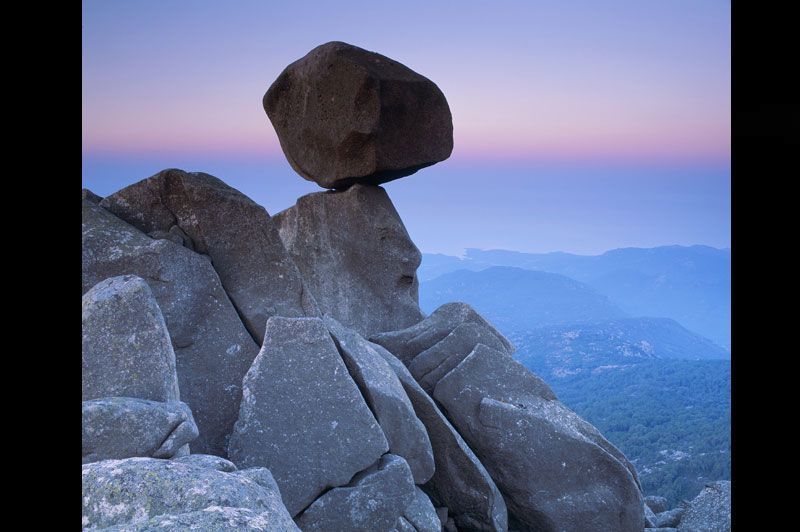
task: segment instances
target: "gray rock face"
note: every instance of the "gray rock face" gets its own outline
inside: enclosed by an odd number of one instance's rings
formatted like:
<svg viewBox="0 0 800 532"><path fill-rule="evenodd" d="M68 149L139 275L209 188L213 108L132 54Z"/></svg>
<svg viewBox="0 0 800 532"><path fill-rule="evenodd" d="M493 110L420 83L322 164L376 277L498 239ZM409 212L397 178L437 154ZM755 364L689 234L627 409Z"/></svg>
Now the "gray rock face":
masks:
<svg viewBox="0 0 800 532"><path fill-rule="evenodd" d="M651 496L653 495L644 497L645 504L656 514L668 510L667 502L667 498L660 496Z"/></svg>
<svg viewBox="0 0 800 532"><path fill-rule="evenodd" d="M90 190L83 187L82 192L82 200L87 200L91 202L96 204L100 202L103 198L97 195Z"/></svg>
<svg viewBox="0 0 800 532"><path fill-rule="evenodd" d="M82 401L105 397L134 397L156 401L179 401L179 390L175 356L162 313L151 290L143 279L131 275L110 278L99 282L82 296Z"/></svg>
<svg viewBox="0 0 800 532"><path fill-rule="evenodd" d="M404 510L404 517L413 527L417 532L440 532L441 528L441 524L435 508L427 495L419 488L415 486L415 496L413 502Z"/></svg>
<svg viewBox="0 0 800 532"><path fill-rule="evenodd" d="M656 515L649 506L645 503L643 508L645 520L645 528L651 528L655 527L655 523Z"/></svg>
<svg viewBox="0 0 800 532"><path fill-rule="evenodd" d="M361 390L363 395L381 427L389 444L389 452L405 459L411 469L416 484L423 484L431 478L434 472L434 459L430 441L424 425L416 416L413 406L395 373L383 357L376 352L372 344L357 333L344 327L331 317L325 316L324 322L332 336L351 375Z"/></svg>
<svg viewBox="0 0 800 532"><path fill-rule="evenodd" d="M291 518L282 503L280 493L270 490L243 476L203 467L197 467L176 461L147 458L131 458L123 460L108 460L82 465L82 525L84 529L100 528L118 525L138 525L158 516L182 515L216 506L250 509L269 523L273 523L280 530L293 530ZM189 516L190 521L198 517Z"/></svg>
<svg viewBox="0 0 800 532"><path fill-rule="evenodd" d="M654 528L665 527L677 527L680 522L682 517L686 511L686 508L680 507L657 513L651 520Z"/></svg>
<svg viewBox="0 0 800 532"><path fill-rule="evenodd" d="M358 531L369 532L381 530L390 530L404 513L415 501L415 489L410 469L403 459L394 455L388 454L383 456L378 464L357 474L347 486L334 488L319 497L296 519L296 523L304 532L315 531Z"/></svg>
<svg viewBox="0 0 800 532"><path fill-rule="evenodd" d="M279 515L272 511L262 512L256 511L246 508L241 508L218 506L210 506L202 510L174 515L161 515L140 523L103 528L103 532L176 532L188 530L211 531L234 530L252 532L301 532L288 515Z"/></svg>
<svg viewBox="0 0 800 532"><path fill-rule="evenodd" d="M435 465L434 475L424 487L438 505L446 506L459 527L469 530L506 531L508 527L506 504L495 484L482 464L425 391L420 387L408 370L398 359L381 346L374 344L374 348L389 364L397 375L414 407L415 413L426 427L434 453Z"/></svg>
<svg viewBox="0 0 800 532"><path fill-rule="evenodd" d="M410 371L427 393L432 394L434 388L440 379L459 364L479 343L507 353L506 347L500 338L494 334L495 330L480 323L468 322L457 326L450 334L440 341L414 357L408 367Z"/></svg>
<svg viewBox="0 0 800 532"><path fill-rule="evenodd" d="M169 458L182 454L188 454L188 444L198 436L198 430L189 407L185 404L177 401L165 403L126 397L112 397L82 402L82 463L86 463L109 459L120 459L138 456L142 457Z"/></svg>
<svg viewBox="0 0 800 532"><path fill-rule="evenodd" d="M731 481L717 481L706 486L689 504L678 526L678 530L697 532L728 532L731 528Z"/></svg>
<svg viewBox="0 0 800 532"><path fill-rule="evenodd" d="M444 95L433 82L390 58L341 42L330 42L315 48L302 58L289 65L272 84L263 98L263 106L276 131L283 151L291 165L301 176L326 188L344 188L357 182L375 185L412 174L421 168L449 158L453 148L453 130L451 113Z"/></svg>
<svg viewBox="0 0 800 532"><path fill-rule="evenodd" d="M621 453L605 440L599 432L560 403L545 383L507 355L479 344L474 351L435 385L434 397L446 410L447 415L481 460L505 496L509 511L521 524L536 530L598 530L641 531L644 524L643 501L634 470Z"/></svg>
<svg viewBox="0 0 800 532"><path fill-rule="evenodd" d="M224 472L232 472L237 470L237 467L230 461L217 456L202 454L190 454L190 455L174 458L175 461L196 467L209 468Z"/></svg>
<svg viewBox="0 0 800 532"><path fill-rule="evenodd" d="M266 321L270 316L300 317L319 314L311 296L305 292L299 271L289 257L266 210L243 194L211 175L197 172L190 173L177 169L169 169L120 190L105 198L100 204L117 216L146 233L171 239L209 257L225 290L257 344L261 345Z"/></svg>
<svg viewBox="0 0 800 532"><path fill-rule="evenodd" d="M105 278L127 274L137 275L147 282L163 314L175 354L181 400L190 406L201 434L191 447L196 452L225 456L228 437L238 414L242 380L259 349L240 320L208 258L166 240L154 240L94 203L82 201L82 282L84 292Z"/></svg>
<svg viewBox="0 0 800 532"><path fill-rule="evenodd" d="M344 485L357 473L377 461L388 449L386 438L350 375L321 319L272 317L268 320L262 349L244 378L244 390L240 413L231 438L229 457L239 467L262 466L269 468L276 480L291 515L295 516L327 488Z"/></svg>
<svg viewBox="0 0 800 532"><path fill-rule="evenodd" d="M372 335L369 339L387 349L407 366L412 362L413 358L445 338L458 326L465 323L475 323L490 331L505 347L508 353L512 353L514 349L513 345L498 331L467 303L444 303L426 318L403 330L395 330Z"/></svg>
<svg viewBox="0 0 800 532"><path fill-rule="evenodd" d="M379 187L356 185L343 192L320 192L301 197L294 206L275 215L272 219L277 224L280 236L322 312L327 314L366 337L377 332L407 327L423 319L418 304L418 281L415 272L421 261L421 254L411 240L399 216L385 191Z"/></svg>

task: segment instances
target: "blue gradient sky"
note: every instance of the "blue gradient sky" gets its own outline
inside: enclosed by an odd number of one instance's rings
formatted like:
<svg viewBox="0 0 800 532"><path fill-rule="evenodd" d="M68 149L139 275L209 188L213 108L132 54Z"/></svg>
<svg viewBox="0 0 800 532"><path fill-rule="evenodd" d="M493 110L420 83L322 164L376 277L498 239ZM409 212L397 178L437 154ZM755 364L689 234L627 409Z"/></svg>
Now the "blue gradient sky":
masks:
<svg viewBox="0 0 800 532"><path fill-rule="evenodd" d="M164 0L131 2L83 1L83 184L103 196L169 166L209 172L235 186L274 213L291 205L297 196L320 189L296 175L282 156L275 133L261 106L261 96L285 66L322 42L341 40L391 56L435 81L445 93L453 112L455 148L451 159L385 186L420 250L458 254L466 247L597 253L616 247L685 244L730 245L730 3L715 0L654 2L631 1L421 2L217 2Z"/></svg>

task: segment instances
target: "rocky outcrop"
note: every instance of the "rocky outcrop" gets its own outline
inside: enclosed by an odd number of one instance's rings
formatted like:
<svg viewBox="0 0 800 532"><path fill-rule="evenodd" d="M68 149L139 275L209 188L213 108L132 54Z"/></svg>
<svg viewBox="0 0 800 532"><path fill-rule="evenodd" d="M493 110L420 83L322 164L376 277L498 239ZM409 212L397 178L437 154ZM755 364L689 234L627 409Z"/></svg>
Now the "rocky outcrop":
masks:
<svg viewBox="0 0 800 532"><path fill-rule="evenodd" d="M155 401L179 401L179 390L175 355L162 313L147 283L139 277L132 275L125 275L106 279L93 286L82 298L82 397L84 401L105 397L119 396L140 398Z"/></svg>
<svg viewBox="0 0 800 532"><path fill-rule="evenodd" d="M343 192L325 192L309 194L298 199L296 205L275 215L272 219L278 226L280 237L303 276L321 311L366 337L379 332L404 328L421 320L423 316L418 306L418 281L415 273L422 255L413 243L386 192L380 187L356 185Z"/></svg>
<svg viewBox="0 0 800 532"><path fill-rule="evenodd" d="M142 457L169 458L189 453L188 444L198 436L198 430L188 406L183 403L176 401L166 403L126 397L113 397L82 402L82 462L86 463L109 459L120 459L138 456Z"/></svg>
<svg viewBox="0 0 800 532"><path fill-rule="evenodd" d="M681 518L678 527L678 531L707 532L728 532L731 528L731 481L717 481L706 486L688 505L684 514Z"/></svg>
<svg viewBox="0 0 800 532"><path fill-rule="evenodd" d="M391 454L385 454L376 465L357 474L350 483L344 486L331 489L317 499L300 515L296 518L296 522L303 532L340 530L369 532L383 530L390 530L415 502L415 489L410 469L404 459Z"/></svg>
<svg viewBox="0 0 800 532"><path fill-rule="evenodd" d="M103 198L97 195L90 190L83 187L82 192L82 200L87 200L93 203L98 204Z"/></svg>
<svg viewBox="0 0 800 532"><path fill-rule="evenodd" d="M510 513L523 525L535 530L640 530L644 527L643 501L634 470L622 454L603 438L598 431L560 403L547 385L506 354L479 344L472 353L435 385L434 397L446 410L447 415L483 463L504 494Z"/></svg>
<svg viewBox="0 0 800 532"><path fill-rule="evenodd" d="M647 506L656 514L668 510L668 503L666 497L658 496L651 495L644 497L644 501Z"/></svg>
<svg viewBox="0 0 800 532"><path fill-rule="evenodd" d="M175 355L181 400L189 405L201 434L192 445L193 451L225 456L229 434L238 415L242 380L259 349L240 320L208 258L166 240L154 240L101 207L84 199L82 203L82 282L84 292L109 277L130 274L143 278L151 289L165 320ZM117 319L116 327L127 327ZM140 356L129 351L129 356Z"/></svg>
<svg viewBox="0 0 800 532"><path fill-rule="evenodd" d="M256 343L261 344L267 319L272 316L299 317L318 314L313 298L304 289L300 274L288 255L266 210L246 196L210 174L169 169L120 190L102 200L100 205L145 233L172 240L208 256L224 288Z"/></svg>
<svg viewBox="0 0 800 532"><path fill-rule="evenodd" d="M269 468L278 484L287 508L292 516L297 515L328 488L346 485L355 474L376 462L389 448L385 436L348 372L322 320L315 318L290 318L274 317L268 320L263 347L244 378L244 397L230 443L229 458L239 467L262 466Z"/></svg>
<svg viewBox="0 0 800 532"><path fill-rule="evenodd" d="M420 488L416 487L415 492L414 500L404 511L403 518L412 526L412 530L420 532L439 532L441 529L441 524L435 508L430 499Z"/></svg>
<svg viewBox="0 0 800 532"><path fill-rule="evenodd" d="M679 507L657 513L651 519L652 528L672 528L677 527L680 522L682 517L686 511L686 507Z"/></svg>
<svg viewBox="0 0 800 532"><path fill-rule="evenodd" d="M393 59L341 42L330 42L315 48L302 58L289 65L270 86L263 99L263 106L276 131L283 151L294 170L303 177L325 188L344 188L354 183L378 184L412 174L421 168L449 158L453 148L453 130L451 113L445 97L434 83Z"/></svg>
<svg viewBox="0 0 800 532"><path fill-rule="evenodd" d="M294 522L284 516L277 516L273 511L261 512L245 508L218 506L211 506L202 510L172 515L161 515L140 523L122 525L104 528L102 532L182 532L187 530L210 531L232 530L250 532L301 532Z"/></svg>
<svg viewBox="0 0 800 532"><path fill-rule="evenodd" d="M212 455L198 454L190 454L190 455L174 458L175 461L196 467L209 468L224 472L232 472L237 470L237 467L230 461L220 457Z"/></svg>
<svg viewBox="0 0 800 532"><path fill-rule="evenodd" d="M147 458L131 458L123 460L108 460L82 465L82 525L85 530L124 525L133 530L145 530L156 525L181 529L176 523L186 526L225 522L221 517L202 513L186 515L204 511L215 513L214 507L251 510L242 515L252 519L256 516L274 530L297 530L282 502L279 491L269 489L243 476L203 467L197 467L176 461Z"/></svg>

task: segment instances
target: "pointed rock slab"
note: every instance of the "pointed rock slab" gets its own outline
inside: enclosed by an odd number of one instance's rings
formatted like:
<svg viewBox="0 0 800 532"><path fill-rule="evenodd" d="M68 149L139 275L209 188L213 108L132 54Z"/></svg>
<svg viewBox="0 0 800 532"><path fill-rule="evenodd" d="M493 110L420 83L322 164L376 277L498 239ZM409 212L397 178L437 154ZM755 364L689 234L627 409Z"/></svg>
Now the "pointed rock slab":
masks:
<svg viewBox="0 0 800 532"><path fill-rule="evenodd" d="M233 530L245 532L301 532L285 511L281 513L272 511L261 512L245 508L240 508L221 506L210 506L202 510L174 515L162 515L140 523L103 528L103 532L183 532L187 530L208 531L216 531Z"/></svg>
<svg viewBox="0 0 800 532"><path fill-rule="evenodd" d="M175 356L162 312L148 284L142 278L132 275L124 275L110 278L99 282L82 296L82 401L105 397L133 397L157 401L178 401L180 397Z"/></svg>
<svg viewBox="0 0 800 532"><path fill-rule="evenodd" d="M447 415L484 464L503 493L510 512L520 523L535 530L556 531L598 530L641 531L644 525L643 500L633 468L621 453L602 437L598 431L560 403L547 385L508 355L479 344L474 351L435 385L434 397L446 410Z"/></svg>
<svg viewBox="0 0 800 532"><path fill-rule="evenodd" d="M98 204L103 198L97 195L90 190L83 187L82 192L82 200L87 200L92 202Z"/></svg>
<svg viewBox="0 0 800 532"><path fill-rule="evenodd" d="M272 317L268 320L263 347L243 381L244 392L239 417L231 437L228 457L239 467L263 466L269 468L278 484L285 503L292 516L297 515L326 489L347 484L354 474L374 463L389 449L386 438L351 377L331 337L321 319Z"/></svg>
<svg viewBox="0 0 800 532"><path fill-rule="evenodd" d="M389 364L397 375L414 407L416 415L426 427L434 453L435 471L430 481L424 486L438 504L446 506L460 529L484 531L508 531L506 503L489 474L470 448L442 413L431 398L419 385L402 362L381 346L373 344L374 348Z"/></svg>
<svg viewBox="0 0 800 532"><path fill-rule="evenodd" d="M689 504L678 525L678 531L707 532L728 532L731 528L731 481L717 481L706 486Z"/></svg>
<svg viewBox="0 0 800 532"><path fill-rule="evenodd" d="M303 177L325 188L344 188L357 182L375 185L415 173L419 169L449 158L453 148L453 129L451 112L443 93L433 82L392 59L342 42L330 42L315 48L302 58L289 65L270 86L263 99L263 106L276 131L283 151L293 168Z"/></svg>
<svg viewBox="0 0 800 532"><path fill-rule="evenodd" d="M440 379L459 364L480 343L503 352L507 352L506 346L500 338L495 335L495 329L479 323L469 322L458 326L447 336L430 348L417 355L408 366L410 371L427 393L432 394L434 388Z"/></svg>
<svg viewBox="0 0 800 532"><path fill-rule="evenodd" d="M416 416L414 409L403 387L395 373L383 357L378 354L369 342L356 332L346 328L327 315L324 322L332 336L351 375L361 390L363 395L381 427L389 444L389 452L405 459L411 469L416 484L425 484L434 473L434 459L430 441L424 425Z"/></svg>
<svg viewBox="0 0 800 532"><path fill-rule="evenodd" d="M388 453L380 459L379 463L357 474L348 485L332 489L319 497L297 518L296 522L303 532L318 531L359 531L368 532L391 529L409 506L415 502L415 488L410 469L404 459Z"/></svg>
<svg viewBox="0 0 800 532"><path fill-rule="evenodd" d="M143 278L151 289L165 320L175 354L181 400L189 405L201 434L192 444L192 451L225 457L229 434L238 415L242 380L259 350L240 320L208 258L166 240L154 240L97 205L84 200L82 204L82 282L84 292L107 277L130 274Z"/></svg>
<svg viewBox="0 0 800 532"><path fill-rule="evenodd" d="M248 509L261 516L261 520L275 525L277 530L296 530L277 490L269 489L237 473L226 473L210 468L198 467L172 460L162 460L150 458L131 458L123 460L108 460L82 465L82 525L84 529L101 528L118 525L143 526L152 518L174 516L200 511L212 507L228 507ZM146 530L146 528L133 528L133 530Z"/></svg>
<svg viewBox="0 0 800 532"><path fill-rule="evenodd" d="M164 234L164 238L179 238L196 251L209 256L224 288L256 343L261 344L266 321L270 316L300 317L319 314L311 296L305 292L300 274L288 255L266 210L246 196L214 176L198 172L189 173L178 169L169 169L120 190L105 198L100 205L145 233Z"/></svg>
<svg viewBox="0 0 800 532"><path fill-rule="evenodd" d="M469 305L465 303L454 302L445 304L436 309L430 316L405 329L375 334L370 337L370 341L382 345L408 366L417 355L433 346L446 337L458 326L465 323L473 323L478 324L490 331L505 347L508 353L512 353L514 349L513 345L498 331Z"/></svg>
<svg viewBox="0 0 800 532"><path fill-rule="evenodd" d="M386 192L380 187L356 185L343 192L325 192L310 194L299 198L296 205L275 215L272 219L278 226L280 236L323 313L330 315L344 325L366 336L379 332L407 327L423 318L418 306L418 281L415 273L422 255L413 243Z"/></svg>
<svg viewBox="0 0 800 532"><path fill-rule="evenodd" d="M82 402L82 463L86 463L109 459L120 459L138 456L160 458L169 458L190 452L187 445L198 436L198 430L189 407L185 404L177 401L166 403L126 397L112 397Z"/></svg>

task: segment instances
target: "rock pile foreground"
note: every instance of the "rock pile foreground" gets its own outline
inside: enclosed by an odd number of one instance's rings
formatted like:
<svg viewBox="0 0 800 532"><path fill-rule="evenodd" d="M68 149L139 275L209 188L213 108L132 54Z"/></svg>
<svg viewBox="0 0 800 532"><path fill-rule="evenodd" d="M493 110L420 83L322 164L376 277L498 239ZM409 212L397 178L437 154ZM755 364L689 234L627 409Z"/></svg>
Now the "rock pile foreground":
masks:
<svg viewBox="0 0 800 532"><path fill-rule="evenodd" d="M560 403L547 384L512 359L514 345L466 303L448 303L426 317L419 308L416 271L421 257L381 183L446 158L452 148L452 126L445 98L432 82L390 59L341 43L328 43L287 68L269 90L264 103L290 162L303 176L338 190L306 195L276 217L214 176L168 169L103 198L82 190L83 381L82 526L84 530L157 530L366 531L373 532L642 530L646 527L721 531L730 521L730 486L710 487L688 506L669 510L661 499L643 498L634 467L596 429Z"/></svg>

